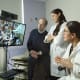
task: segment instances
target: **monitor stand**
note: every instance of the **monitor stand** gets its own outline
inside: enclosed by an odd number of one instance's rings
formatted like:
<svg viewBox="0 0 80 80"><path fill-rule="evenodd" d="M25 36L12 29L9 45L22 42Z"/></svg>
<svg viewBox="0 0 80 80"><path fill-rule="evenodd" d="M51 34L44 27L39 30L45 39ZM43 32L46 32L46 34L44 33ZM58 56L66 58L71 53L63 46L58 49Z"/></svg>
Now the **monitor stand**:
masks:
<svg viewBox="0 0 80 80"><path fill-rule="evenodd" d="M7 71L8 59L7 60L8 56L7 57L8 53L7 55L8 49L8 41L6 41L6 45L4 46L5 54L5 60L4 69L5 73Z"/></svg>

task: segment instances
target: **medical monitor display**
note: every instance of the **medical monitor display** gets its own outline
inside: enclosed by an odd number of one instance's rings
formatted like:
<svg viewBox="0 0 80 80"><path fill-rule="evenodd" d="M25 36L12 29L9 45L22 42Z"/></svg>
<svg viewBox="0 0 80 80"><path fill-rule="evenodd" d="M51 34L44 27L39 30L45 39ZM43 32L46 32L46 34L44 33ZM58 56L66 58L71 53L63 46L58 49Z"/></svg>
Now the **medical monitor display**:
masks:
<svg viewBox="0 0 80 80"><path fill-rule="evenodd" d="M0 19L0 47L5 46L19 46L23 45L25 33L26 27L26 25L21 23L11 21Z"/></svg>

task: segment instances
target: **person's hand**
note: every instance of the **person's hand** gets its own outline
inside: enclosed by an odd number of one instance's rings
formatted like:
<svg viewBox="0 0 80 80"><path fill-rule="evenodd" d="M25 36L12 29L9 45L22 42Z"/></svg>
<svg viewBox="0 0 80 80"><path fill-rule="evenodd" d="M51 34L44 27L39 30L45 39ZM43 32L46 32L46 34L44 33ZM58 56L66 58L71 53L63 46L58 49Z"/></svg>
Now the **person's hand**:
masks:
<svg viewBox="0 0 80 80"><path fill-rule="evenodd" d="M38 52L37 52L33 50L31 50L30 53L31 56L36 59L38 58Z"/></svg>
<svg viewBox="0 0 80 80"><path fill-rule="evenodd" d="M73 64L72 64L70 59L65 59L58 56L55 58L55 61L59 64L60 64L65 67L68 68L73 68Z"/></svg>
<svg viewBox="0 0 80 80"><path fill-rule="evenodd" d="M60 64L61 63L61 59L63 59L59 56L56 56L55 58L55 62Z"/></svg>
<svg viewBox="0 0 80 80"><path fill-rule="evenodd" d="M50 33L47 37L47 41L50 42L54 39L54 36L51 34Z"/></svg>
<svg viewBox="0 0 80 80"><path fill-rule="evenodd" d="M71 69L69 68L73 68L73 65L70 59L63 59L62 58L61 63L64 67Z"/></svg>

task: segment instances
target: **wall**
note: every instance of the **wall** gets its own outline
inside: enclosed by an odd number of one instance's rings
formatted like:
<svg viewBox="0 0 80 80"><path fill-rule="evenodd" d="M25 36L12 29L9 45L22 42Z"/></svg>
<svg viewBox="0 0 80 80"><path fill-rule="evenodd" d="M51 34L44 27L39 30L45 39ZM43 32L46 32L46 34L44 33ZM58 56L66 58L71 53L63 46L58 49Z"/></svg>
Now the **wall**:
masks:
<svg viewBox="0 0 80 80"><path fill-rule="evenodd" d="M42 17L45 17L45 4L46 3L37 1L33 0L35 1L31 0L24 0L24 17L25 15L24 19L24 23L26 23L26 34L24 43L24 47L26 47L27 41L30 33L32 29L37 28L37 23L39 22L36 21L36 17L38 19Z"/></svg>
<svg viewBox="0 0 80 80"><path fill-rule="evenodd" d="M5 50L3 50L5 49L1 47L0 50L0 56L1 54L0 59L0 72L6 71L5 70L7 65L9 67L7 68L11 68L12 67L11 63L12 65L11 60L11 58L14 56L23 54L26 50L26 45L28 37L29 34L33 27L34 29L36 25L37 24L35 20L35 17L39 17L37 18L45 16L44 13L45 13L44 4L45 3L39 2L35 2L32 0L33 1L29 0L24 0L24 9L25 13L24 11L25 15L25 23L27 24L26 29L26 33L24 45L19 47L19 46L12 47L8 47L8 49L7 54ZM18 22L19 22L23 21L20 19L22 18L21 13L21 0L10 0L4 1L6 0L0 0L0 10L10 11L9 12L19 15L18 16ZM6 64L5 60L6 62L6 53L7 55L7 63L8 63L6 66L5 62ZM30 19L31 18L34 20L30 21Z"/></svg>
<svg viewBox="0 0 80 80"><path fill-rule="evenodd" d="M6 2L5 0L0 0L0 10L5 10L5 11L9 11L10 12L18 15L18 20L16 21L21 22L22 21L22 16L21 15L22 15L22 11L21 11L22 9L21 9L21 0L7 0ZM25 52L25 49L23 48L23 46L20 47L18 46L17 47L8 47L8 51L7 51L7 63L8 63L8 60L10 62L10 60L9 60L12 57L16 55L20 55L20 54L23 54ZM0 47L0 55L2 55L0 56L0 72L3 72L6 69L6 66L8 66L8 65L5 64L6 63L6 53L5 53L6 52L4 49L4 48ZM10 66L10 65L9 66Z"/></svg>
<svg viewBox="0 0 80 80"><path fill-rule="evenodd" d="M56 8L61 8L63 10L64 14L69 22L69 20L76 20L80 21L80 5L79 7L80 3L80 0L47 0L46 3L46 17L47 17L49 21L49 25L48 30L53 23L50 16L50 11Z"/></svg>
<svg viewBox="0 0 80 80"><path fill-rule="evenodd" d="M35 1L31 0L33 1L29 0L24 0L24 17L25 15L24 19L24 23L26 23L26 31L25 38L23 46L20 46L8 47L7 52L7 56L6 54L6 50L5 52L4 48L0 48L1 53L0 54L1 55L0 60L0 72L2 72L6 70L6 65L8 69L11 69L12 67L12 63L11 58L14 56L20 55L24 54L27 48L26 47L27 42L28 38L29 35L31 30L37 26L37 23L36 18L44 17L45 15L45 6L44 2L39 2ZM21 0L10 0L4 1L6 0L0 0L0 9L2 10L9 11L9 12L17 14L19 18L18 17L18 22L21 22L22 20L22 15L21 2L22 4ZM5 64L6 62L6 57L7 59L7 65Z"/></svg>

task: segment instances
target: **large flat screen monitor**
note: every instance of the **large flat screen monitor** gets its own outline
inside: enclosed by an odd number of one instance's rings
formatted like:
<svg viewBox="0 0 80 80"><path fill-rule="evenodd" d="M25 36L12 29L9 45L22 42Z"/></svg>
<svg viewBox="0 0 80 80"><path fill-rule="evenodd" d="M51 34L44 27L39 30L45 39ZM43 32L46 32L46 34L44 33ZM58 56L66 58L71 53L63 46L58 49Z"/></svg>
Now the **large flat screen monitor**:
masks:
<svg viewBox="0 0 80 80"><path fill-rule="evenodd" d="M26 25L21 23L11 21L0 19L0 47L5 46L19 46L23 45L25 33L26 27Z"/></svg>

